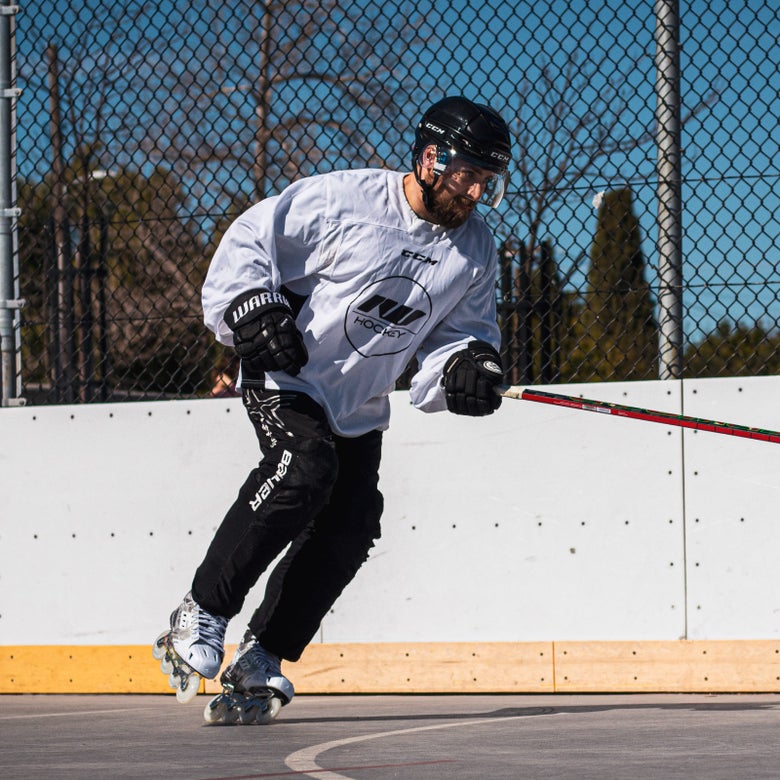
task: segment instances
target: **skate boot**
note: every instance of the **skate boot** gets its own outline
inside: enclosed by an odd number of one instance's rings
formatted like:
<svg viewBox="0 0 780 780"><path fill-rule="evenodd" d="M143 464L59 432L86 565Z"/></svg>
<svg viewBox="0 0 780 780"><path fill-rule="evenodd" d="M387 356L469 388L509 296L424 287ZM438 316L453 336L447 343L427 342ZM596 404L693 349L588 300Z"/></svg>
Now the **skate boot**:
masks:
<svg viewBox="0 0 780 780"><path fill-rule="evenodd" d="M228 619L211 614L197 604L188 592L181 605L171 614L171 629L160 634L153 646L153 657L161 661L161 670L169 676L169 685L176 690L178 702L187 703L197 694L201 678L212 679L219 671L224 655L224 637Z"/></svg>
<svg viewBox="0 0 780 780"><path fill-rule="evenodd" d="M294 695L294 686L281 672L279 658L266 650L250 634L238 647L232 662L225 670L220 679L224 689L205 706L204 717L207 722L213 724L266 724L276 717L282 706L290 702Z"/></svg>

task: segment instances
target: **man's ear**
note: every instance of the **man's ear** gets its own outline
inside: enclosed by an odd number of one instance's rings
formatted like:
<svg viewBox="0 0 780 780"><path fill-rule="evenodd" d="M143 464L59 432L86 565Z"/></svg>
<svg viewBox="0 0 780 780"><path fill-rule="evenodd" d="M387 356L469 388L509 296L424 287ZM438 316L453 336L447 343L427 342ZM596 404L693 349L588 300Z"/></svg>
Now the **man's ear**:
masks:
<svg viewBox="0 0 780 780"><path fill-rule="evenodd" d="M437 148L435 144L428 144L423 151L421 157L421 162L424 168L431 170L433 169L436 159Z"/></svg>

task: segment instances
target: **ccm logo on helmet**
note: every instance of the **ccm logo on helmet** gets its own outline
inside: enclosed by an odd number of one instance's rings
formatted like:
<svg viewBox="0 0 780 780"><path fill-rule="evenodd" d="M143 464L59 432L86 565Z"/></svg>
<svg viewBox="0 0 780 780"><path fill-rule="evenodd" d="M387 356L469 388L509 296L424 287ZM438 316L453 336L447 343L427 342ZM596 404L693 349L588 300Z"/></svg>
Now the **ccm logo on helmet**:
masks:
<svg viewBox="0 0 780 780"><path fill-rule="evenodd" d="M511 160L510 156L498 151L492 151L488 154L491 158L496 159L503 163L507 163Z"/></svg>

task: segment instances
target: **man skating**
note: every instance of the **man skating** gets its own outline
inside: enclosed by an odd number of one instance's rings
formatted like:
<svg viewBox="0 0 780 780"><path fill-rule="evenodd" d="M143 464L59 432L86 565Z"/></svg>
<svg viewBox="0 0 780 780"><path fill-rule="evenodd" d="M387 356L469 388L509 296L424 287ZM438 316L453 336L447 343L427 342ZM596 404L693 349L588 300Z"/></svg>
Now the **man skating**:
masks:
<svg viewBox="0 0 780 780"><path fill-rule="evenodd" d="M265 722L294 696L293 684L281 673L280 660L297 661L325 615L365 560L379 535L383 501L378 485L382 435L390 420L389 394L411 361L417 360L409 398L418 409L478 416L493 413L502 400L493 390L502 380L495 306L496 248L492 235L476 209L478 202L497 207L506 187L510 148L508 127L494 110L461 97L450 97L428 108L416 129L410 174L374 169L335 172L303 179L250 208L229 227L216 251L203 288L204 320L220 342L233 345L240 357L242 400L257 435L263 458L241 487L195 574L190 592L171 617L171 629L159 637L154 648L180 699L191 698L200 676L214 678L223 662L226 623L241 610L246 595L274 559L287 550L268 578L265 596L221 681L226 689L205 708L207 721Z"/></svg>

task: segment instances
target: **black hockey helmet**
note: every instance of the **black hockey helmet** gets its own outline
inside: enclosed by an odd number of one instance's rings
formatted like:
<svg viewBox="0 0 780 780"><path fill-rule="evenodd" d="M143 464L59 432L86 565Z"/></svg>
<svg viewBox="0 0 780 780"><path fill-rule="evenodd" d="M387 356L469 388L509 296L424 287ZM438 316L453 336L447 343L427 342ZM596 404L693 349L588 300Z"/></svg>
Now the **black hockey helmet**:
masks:
<svg viewBox="0 0 780 780"><path fill-rule="evenodd" d="M508 127L498 113L487 105L475 103L461 96L446 97L434 104L425 112L416 129L412 155L413 168L425 196L432 185L426 185L419 179L418 166L423 150L432 143L437 146L437 159L434 169L435 176L441 175L452 163L463 162L488 170L495 174L481 199L494 208L502 199L508 179L507 169L511 159L511 143Z"/></svg>

